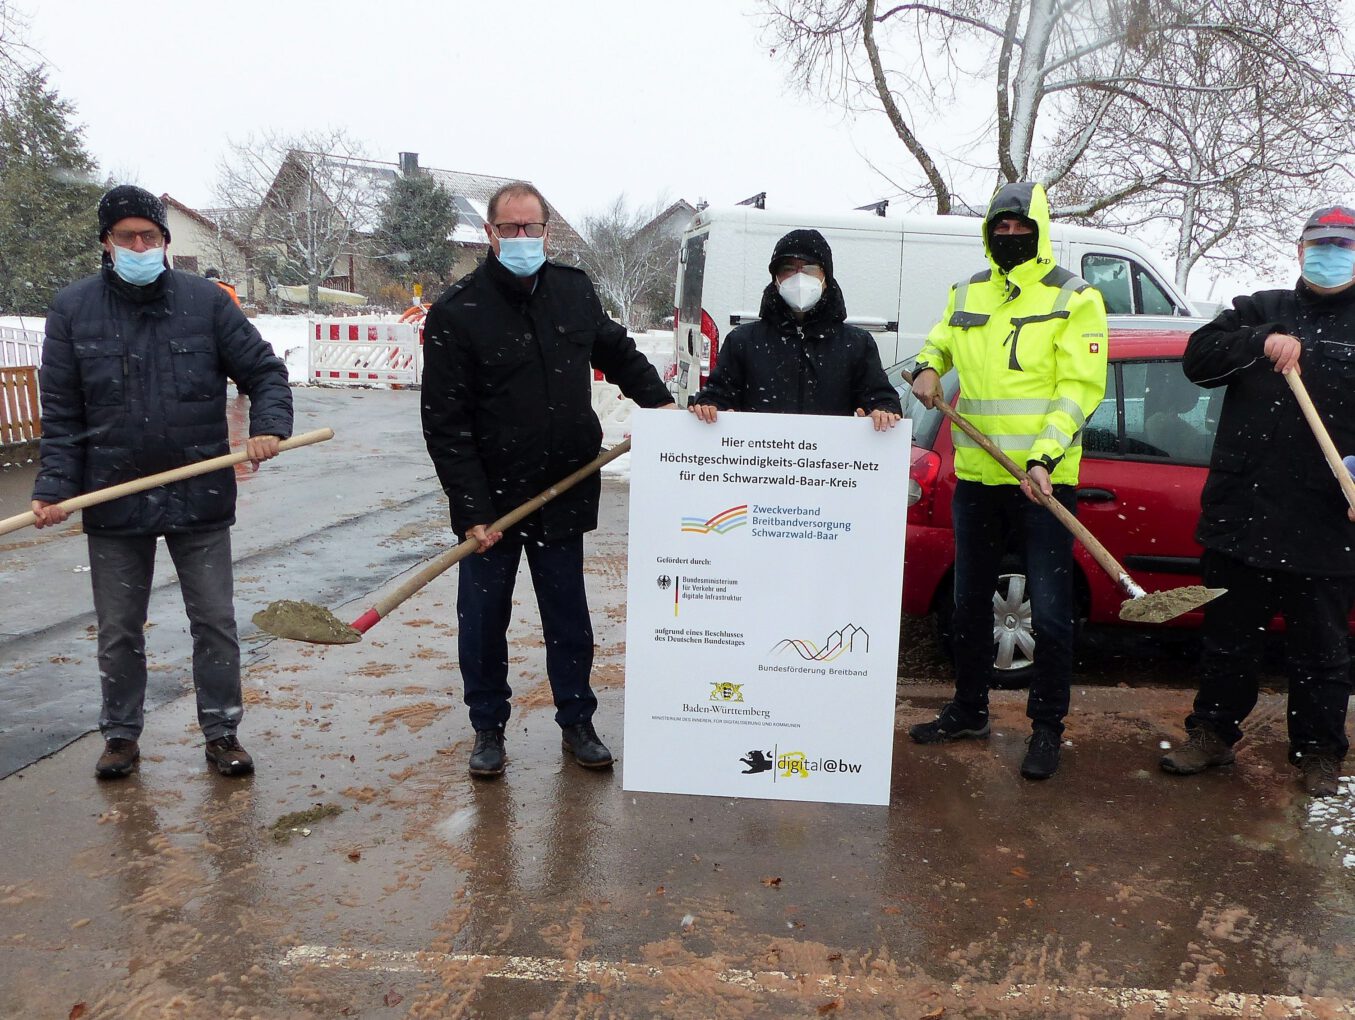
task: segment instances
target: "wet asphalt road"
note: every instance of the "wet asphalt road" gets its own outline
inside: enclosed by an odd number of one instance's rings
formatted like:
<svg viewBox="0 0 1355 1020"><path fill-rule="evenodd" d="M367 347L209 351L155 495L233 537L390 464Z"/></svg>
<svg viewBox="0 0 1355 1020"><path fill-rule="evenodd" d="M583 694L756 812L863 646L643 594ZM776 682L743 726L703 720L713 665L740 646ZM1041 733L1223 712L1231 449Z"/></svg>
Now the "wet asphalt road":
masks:
<svg viewBox="0 0 1355 1020"><path fill-rule="evenodd" d="M236 608L244 652L248 658L259 634L249 618L276 598L304 599L336 608L362 596L399 571L440 550L451 538L444 500L419 433L417 393L294 388L297 433L329 425L336 439L285 454L256 473L237 467L238 511L232 538L236 572ZM0 776L7 775L97 727L97 676L87 547L76 516L58 529L26 529L0 537L0 583L5 611L0 619ZM148 706L155 707L191 689L191 645L172 563L162 548L150 610ZM0 518L27 511L35 467L0 472ZM247 433L247 401L237 397L230 402L233 444Z"/></svg>
<svg viewBox="0 0 1355 1020"><path fill-rule="evenodd" d="M1196 778L1167 777L1154 767L1162 741L1176 738L1189 693L1169 686L1108 683L1076 689L1062 771L1046 784L1022 782L1023 694L997 693L991 739L935 749L911 745L905 726L932 713L947 694L920 652L900 683L891 803L888 809L625 793L618 773L585 773L560 754L528 577L524 571L515 608L509 773L498 783L471 782L464 769L470 741L455 665L454 576L441 577L353 646L320 648L273 641L258 645L247 673L248 709L242 736L261 764L252 780L227 780L204 771L190 697L170 701L150 713L139 774L121 783L98 784L89 775L99 742L90 736L0 781L0 1017L101 1016L622 1017L1351 1016L1355 987L1355 789L1317 805L1304 799L1283 756L1283 697L1264 694L1236 766ZM440 531L442 509L389 482L389 546L361 550L340 568L317 562L354 551L352 540L261 542L257 585L289 583L289 594L317 600L305 582L368 592L420 538L394 538L403 529ZM598 729L623 759L626 485L609 479L586 568L597 638ZM1135 681L1191 671L1188 658L1129 646L1124 674ZM421 448L408 422L397 447L415 486ZM393 424L415 395L369 394ZM334 441L328 476L373 448L347 449ZM323 500L319 476L304 491L269 501Z"/></svg>

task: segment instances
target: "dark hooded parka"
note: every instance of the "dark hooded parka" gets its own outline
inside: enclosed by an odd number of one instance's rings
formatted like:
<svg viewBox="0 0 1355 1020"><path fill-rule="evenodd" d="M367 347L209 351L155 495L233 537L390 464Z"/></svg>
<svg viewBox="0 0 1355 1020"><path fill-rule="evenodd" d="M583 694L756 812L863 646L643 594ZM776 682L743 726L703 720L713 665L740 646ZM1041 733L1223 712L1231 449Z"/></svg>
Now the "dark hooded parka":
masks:
<svg viewBox="0 0 1355 1020"><path fill-rule="evenodd" d="M845 299L834 275L831 247L819 231L799 228L778 240L768 269L773 273L787 259L799 258L822 267L825 277L823 296L799 320L779 292L775 279L764 289L758 321L735 327L719 352L714 370L694 402L726 410L828 415L852 415L859 408L868 413L879 408L901 415L901 404L882 367L877 346L867 331L846 324Z"/></svg>

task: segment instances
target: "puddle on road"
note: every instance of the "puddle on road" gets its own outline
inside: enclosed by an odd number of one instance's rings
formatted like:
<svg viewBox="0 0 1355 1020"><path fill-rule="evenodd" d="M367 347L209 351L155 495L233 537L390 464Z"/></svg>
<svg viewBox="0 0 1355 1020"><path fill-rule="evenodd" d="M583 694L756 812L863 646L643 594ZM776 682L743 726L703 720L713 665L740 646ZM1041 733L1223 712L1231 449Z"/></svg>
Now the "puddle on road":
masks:
<svg viewBox="0 0 1355 1020"><path fill-rule="evenodd" d="M435 826L436 833L443 841L454 843L469 829L475 818L476 812L474 807L468 806L458 810L446 819Z"/></svg>

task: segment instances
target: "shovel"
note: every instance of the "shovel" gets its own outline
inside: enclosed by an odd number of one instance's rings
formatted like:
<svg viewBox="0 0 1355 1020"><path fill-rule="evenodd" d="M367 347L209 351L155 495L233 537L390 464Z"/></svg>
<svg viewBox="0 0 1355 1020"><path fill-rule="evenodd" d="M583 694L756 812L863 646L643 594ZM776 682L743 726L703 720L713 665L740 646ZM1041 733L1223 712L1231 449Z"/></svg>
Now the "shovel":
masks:
<svg viewBox="0 0 1355 1020"><path fill-rule="evenodd" d="M55 505L69 512L110 501L125 496L236 465L250 459L244 448L234 452L86 493L61 502ZM332 429L324 428L299 435L280 442L279 451L285 451L329 440L335 435ZM31 510L24 513L0 520L0 536L36 523L37 517Z"/></svg>
<svg viewBox="0 0 1355 1020"><path fill-rule="evenodd" d="M1039 502L1058 518L1086 548L1103 570L1112 577L1128 597L1121 605L1120 618L1129 622L1152 623L1165 622L1199 607L1225 593L1226 589L1204 587L1196 585L1148 593L1129 575L1127 571L1079 520L1054 498L1045 494L1032 484L1031 488ZM1027 473L945 400L941 398L935 405L942 413L1016 478L1023 482L1027 480Z"/></svg>
<svg viewBox="0 0 1355 1020"><path fill-rule="evenodd" d="M283 600L274 602L253 616L252 620L260 629L277 637L317 644L341 644L359 642L363 634L402 603L452 566L480 548L478 539L468 538L458 545L428 560L423 567L392 591L380 598L350 625L343 623L327 609L302 601ZM505 531L554 498L630 450L632 441L628 438L488 526L490 532Z"/></svg>
<svg viewBox="0 0 1355 1020"><path fill-rule="evenodd" d="M1342 459L1319 416L1298 371L1291 368L1284 376L1299 403L1304 415L1320 446L1330 468L1335 476L1350 507L1355 509L1355 481L1342 463Z"/></svg>

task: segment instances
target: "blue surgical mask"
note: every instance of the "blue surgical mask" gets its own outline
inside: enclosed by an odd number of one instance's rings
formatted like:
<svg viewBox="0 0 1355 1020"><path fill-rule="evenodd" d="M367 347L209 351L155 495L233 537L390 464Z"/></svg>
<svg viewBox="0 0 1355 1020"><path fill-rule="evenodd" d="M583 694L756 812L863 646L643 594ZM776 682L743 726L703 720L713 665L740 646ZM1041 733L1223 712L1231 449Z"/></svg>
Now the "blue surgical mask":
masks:
<svg viewBox="0 0 1355 1020"><path fill-rule="evenodd" d="M541 268L545 261L544 246L544 238L517 237L519 238L500 238L498 257L501 264L516 276L527 277L534 275Z"/></svg>
<svg viewBox="0 0 1355 1020"><path fill-rule="evenodd" d="M145 286L155 281L164 270L164 248L153 248L140 252L113 245L113 267L118 276L129 284L136 286Z"/></svg>
<svg viewBox="0 0 1355 1020"><path fill-rule="evenodd" d="M1355 249L1342 248L1336 245L1324 244L1305 248L1303 256L1302 276L1308 283L1325 288L1338 288L1350 283L1355 276Z"/></svg>

